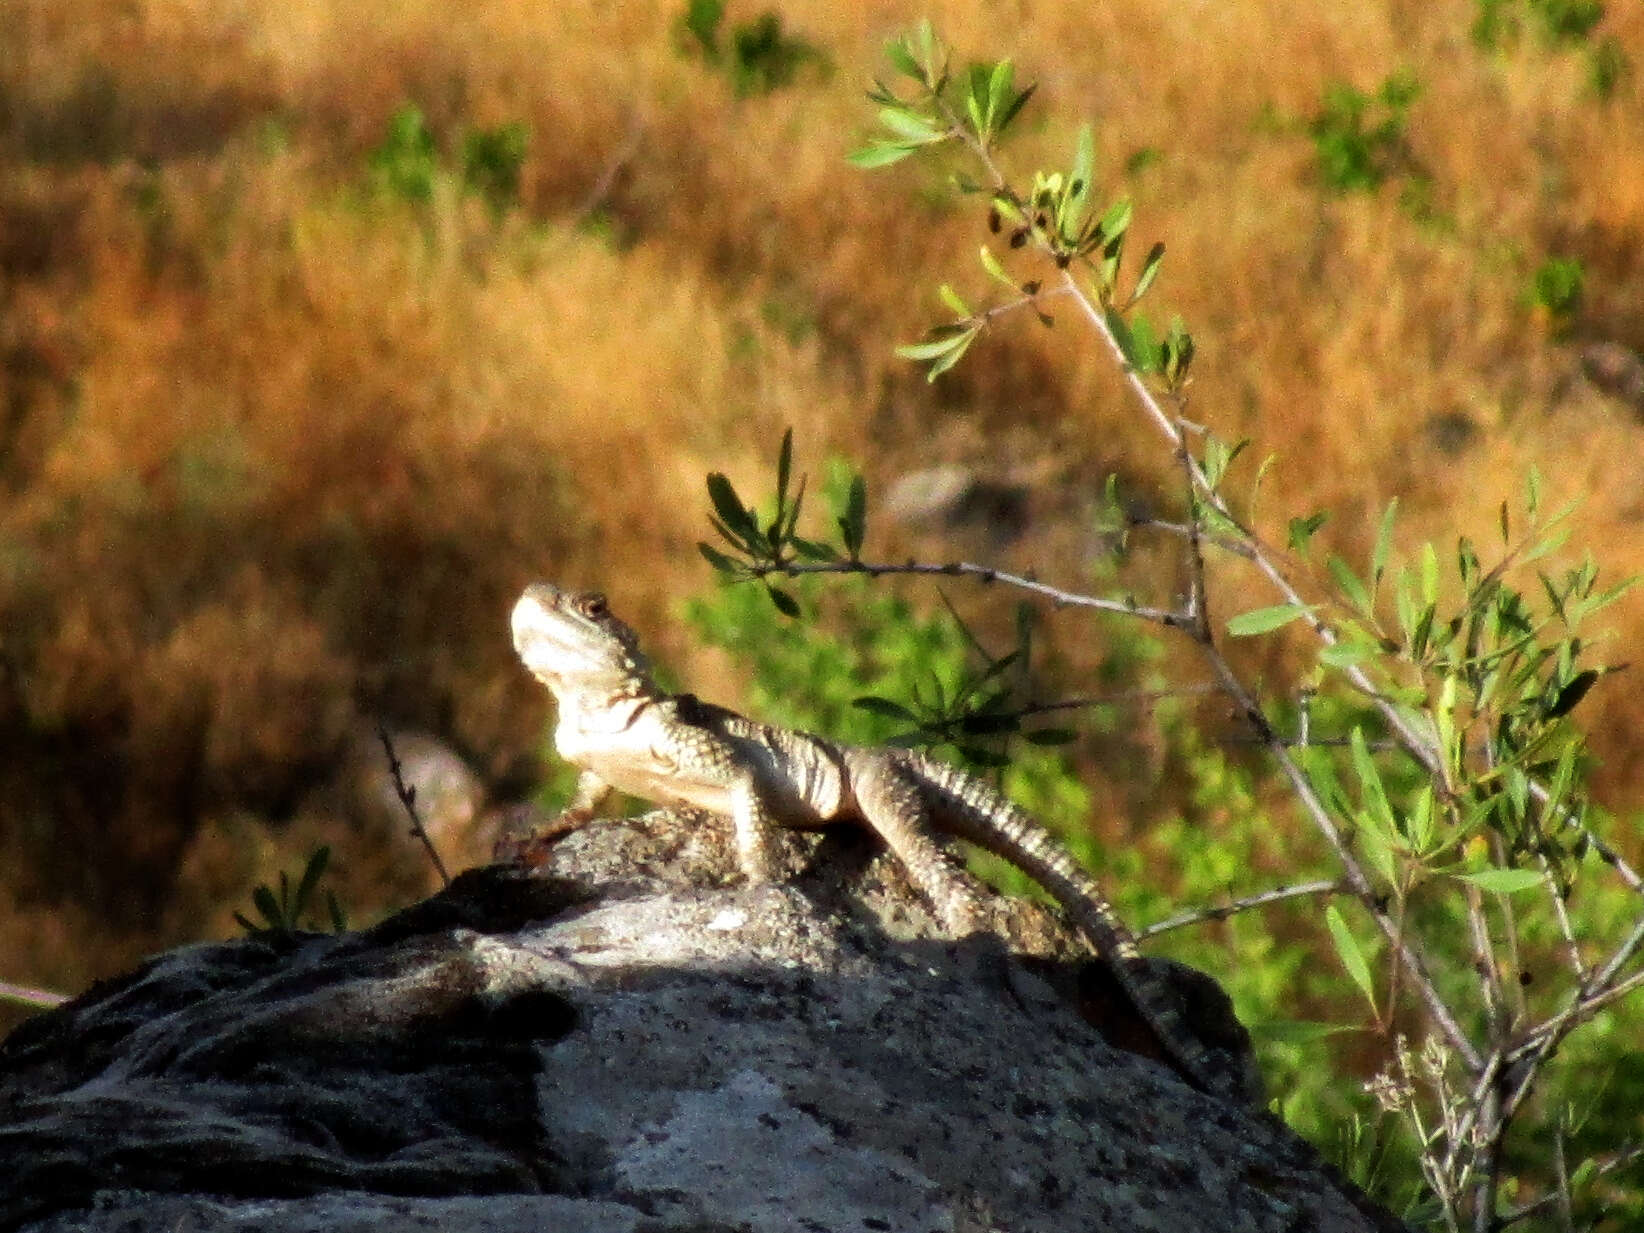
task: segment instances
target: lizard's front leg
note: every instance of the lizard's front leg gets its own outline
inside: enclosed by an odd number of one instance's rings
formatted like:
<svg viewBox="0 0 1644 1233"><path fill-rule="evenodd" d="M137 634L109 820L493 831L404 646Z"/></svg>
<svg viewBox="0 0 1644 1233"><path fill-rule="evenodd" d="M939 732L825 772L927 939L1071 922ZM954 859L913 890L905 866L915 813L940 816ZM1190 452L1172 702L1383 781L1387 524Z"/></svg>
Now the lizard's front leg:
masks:
<svg viewBox="0 0 1644 1233"><path fill-rule="evenodd" d="M739 864L745 877L752 883L760 884L778 881L782 875L775 834L780 824L767 804L756 776L749 774L739 777L730 790L731 814Z"/></svg>
<svg viewBox="0 0 1644 1233"><path fill-rule="evenodd" d="M559 839L585 825L614 792L613 788L592 771L582 770L579 775L572 800L558 816L537 825L522 834L505 836L497 841L493 851L493 862L539 866L546 858L548 850Z"/></svg>

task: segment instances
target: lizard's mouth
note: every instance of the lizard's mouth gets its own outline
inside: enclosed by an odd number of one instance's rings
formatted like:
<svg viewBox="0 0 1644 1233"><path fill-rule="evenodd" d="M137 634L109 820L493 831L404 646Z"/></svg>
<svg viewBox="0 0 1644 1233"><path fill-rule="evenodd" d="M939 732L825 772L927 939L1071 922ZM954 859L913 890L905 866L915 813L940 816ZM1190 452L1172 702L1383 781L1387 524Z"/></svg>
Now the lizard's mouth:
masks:
<svg viewBox="0 0 1644 1233"><path fill-rule="evenodd" d="M514 648L527 668L543 683L551 683L553 678L552 666L557 658L572 658L576 652L560 645L553 634L564 625L545 604L539 592L546 589L546 584L537 584L527 590L514 606L511 616L511 625Z"/></svg>
<svg viewBox="0 0 1644 1233"><path fill-rule="evenodd" d="M566 591L546 582L528 586L512 610L511 623L514 647L525 666L540 681L552 689L580 679L600 680L643 672L643 660L632 647L633 634L609 613L604 597L598 593Z"/></svg>

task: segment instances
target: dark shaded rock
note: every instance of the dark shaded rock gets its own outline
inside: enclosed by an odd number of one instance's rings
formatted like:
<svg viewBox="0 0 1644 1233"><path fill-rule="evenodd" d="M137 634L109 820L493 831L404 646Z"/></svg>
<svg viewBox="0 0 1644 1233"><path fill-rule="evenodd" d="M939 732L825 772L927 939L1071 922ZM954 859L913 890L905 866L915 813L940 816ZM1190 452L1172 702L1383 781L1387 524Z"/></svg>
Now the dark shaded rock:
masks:
<svg viewBox="0 0 1644 1233"><path fill-rule="evenodd" d="M1194 1092L1161 1065L1110 1046L1074 1008L1083 965L1051 914L1030 904L999 907L1002 928L1038 956L1001 986L986 946L945 942L892 865L855 840L827 840L793 885L750 889L732 876L721 825L659 813L637 821L595 824L561 842L537 877L495 867L466 873L445 892L359 934L270 937L177 950L28 1023L0 1046L0 1224L34 1230L520 1230L880 1229L885 1230L1359 1230L1402 1227L1353 1192L1275 1120ZM1107 1000L1087 978L1084 998Z"/></svg>

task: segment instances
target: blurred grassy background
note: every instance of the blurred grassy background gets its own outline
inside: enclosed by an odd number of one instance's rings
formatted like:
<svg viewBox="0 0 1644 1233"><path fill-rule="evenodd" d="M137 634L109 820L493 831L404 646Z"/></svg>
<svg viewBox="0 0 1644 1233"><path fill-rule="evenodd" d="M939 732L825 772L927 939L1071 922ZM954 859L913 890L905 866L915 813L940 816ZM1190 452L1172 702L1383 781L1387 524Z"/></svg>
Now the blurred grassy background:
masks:
<svg viewBox="0 0 1644 1233"><path fill-rule="evenodd" d="M0 0L0 976L72 991L162 945L229 933L253 886L324 840L337 848L333 885L358 917L419 892L429 874L394 824L367 825L339 780L373 721L431 734L473 766L491 804L522 798L537 780L546 699L513 662L505 616L518 587L536 576L603 588L702 692L735 700L735 672L686 642L673 606L704 586L702 473L717 468L757 492L785 424L812 462L833 451L860 461L874 487L940 462L1030 480L1032 525L996 557L1081 586L1090 497L1113 469L1145 492L1165 462L1101 356L1067 325L1006 324L934 387L890 352L939 316L933 285L970 278L986 215L954 205L937 170L911 165L865 176L842 163L872 119L863 98L886 38L928 12L963 56L1011 55L1041 90L1013 152L1017 167L1065 163L1079 122L1094 119L1105 190L1137 199L1136 242L1170 245L1156 299L1183 314L1199 339L1194 415L1280 459L1263 495L1270 526L1320 507L1334 512L1322 538L1363 559L1382 502L1400 497L1402 541L1491 533L1497 505L1539 463L1552 498L1585 497L1576 532L1614 576L1644 571L1644 397L1593 365L1644 349L1644 9L1541 0L1047 4L731 3L717 24L701 4L622 4L355 0ZM1644 806L1644 691L1623 675L1587 702L1601 802L1628 817ZM1613 609L1613 661L1644 659L1644 593ZM882 553L958 549L883 525ZM1229 572L1221 610L1270 601Z"/></svg>

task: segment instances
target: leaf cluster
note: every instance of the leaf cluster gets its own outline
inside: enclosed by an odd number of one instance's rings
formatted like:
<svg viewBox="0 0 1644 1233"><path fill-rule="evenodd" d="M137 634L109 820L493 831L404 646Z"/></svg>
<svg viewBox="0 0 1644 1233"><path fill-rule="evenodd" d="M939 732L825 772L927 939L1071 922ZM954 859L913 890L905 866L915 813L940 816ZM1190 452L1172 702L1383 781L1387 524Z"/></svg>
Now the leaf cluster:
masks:
<svg viewBox="0 0 1644 1233"><path fill-rule="evenodd" d="M801 609L792 594L770 581L771 575L787 572L795 562L858 562L866 525L866 487L859 474L851 477L844 506L834 520L840 536L840 546L799 536L797 526L805 497L806 477L801 475L796 485L792 484L792 428L785 431L778 453L777 480L773 514L763 520L741 497L724 473L710 473L705 484L714 513L709 520L731 553L699 540L698 550L716 571L730 580L760 579L773 604L786 616L797 617Z"/></svg>
<svg viewBox="0 0 1644 1233"><path fill-rule="evenodd" d="M1193 340L1178 317L1162 339L1147 318L1134 310L1158 277L1166 248L1153 242L1127 292L1120 287L1123 259L1134 216L1133 202L1122 195L1098 209L1094 132L1088 123L1080 128L1068 170L1036 171L1028 187L1018 187L1007 179L992 157L999 141L1035 90L1017 88L1012 61L974 65L955 81L950 74L948 51L927 24L886 46L888 59L917 89L906 99L879 81L870 95L885 135L847 157L858 168L880 168L932 147L960 144L979 160L990 184L978 185L961 176L960 187L988 193L988 227L1011 251L1026 250L1048 260L1052 273L1082 269L1129 366L1138 373L1161 376L1167 389L1178 392L1185 384L1194 353ZM978 254L984 273L1010 297L998 305L975 309L948 284L939 293L957 319L934 327L922 341L897 347L897 355L925 364L929 381L956 365L986 326L1000 314L1029 306L1046 328L1055 322L1045 307L1044 276L1015 276L986 243Z"/></svg>
<svg viewBox="0 0 1644 1233"><path fill-rule="evenodd" d="M879 107L878 118L887 135L846 156L852 164L865 170L894 164L925 148L961 140L968 135L985 150L991 147L1013 123L1037 87L1016 88L1013 63L1008 58L991 64L975 63L956 75L952 71L949 51L927 19L909 34L889 40L884 52L899 76L914 83L914 97L904 98L878 78L868 96Z"/></svg>
<svg viewBox="0 0 1644 1233"><path fill-rule="evenodd" d="M1372 192L1394 175L1417 167L1406 136L1409 109L1420 93L1420 84L1410 72L1396 72L1386 77L1374 92L1364 92L1345 82L1333 82L1326 87L1320 108L1309 124L1322 183L1333 193Z"/></svg>
<svg viewBox="0 0 1644 1233"><path fill-rule="evenodd" d="M738 99L768 94L792 84L807 65L826 75L832 67L828 57L815 45L784 30L782 16L771 8L748 20L737 23L724 33L725 0L688 0L676 24L681 49L695 54L724 73Z"/></svg>
<svg viewBox="0 0 1644 1233"><path fill-rule="evenodd" d="M276 890L264 882L253 890L253 905L262 922L255 922L240 911L234 912L234 919L250 936L269 934L288 936L304 929L303 923L312 906L319 882L328 867L331 854L329 846L323 845L312 852L294 886L285 871L280 872ZM347 930L346 917L333 893L326 890L324 904L331 929L339 935Z"/></svg>
<svg viewBox="0 0 1644 1233"><path fill-rule="evenodd" d="M456 171L448 170L437 140L421 108L408 102L391 115L383 139L367 158L371 182L377 192L396 200L417 206L431 204L441 183L454 183L458 192L475 194L486 201L498 216L518 204L523 168L529 147L529 129L522 121L464 131L459 144Z"/></svg>
<svg viewBox="0 0 1644 1233"><path fill-rule="evenodd" d="M992 654L950 605L947 612L981 666L964 670L953 688L945 688L941 678L933 676L924 688L917 681L902 700L871 694L854 698L854 706L892 721L898 728L884 739L890 746L931 748L951 747L965 764L998 771L1011 762L1004 745L1017 736L1035 746L1067 745L1078 735L1069 727L1028 726L1026 721L1040 712L1033 704L1030 669L1035 612L1028 604L1017 606L1014 646L1002 654Z"/></svg>
<svg viewBox="0 0 1644 1233"><path fill-rule="evenodd" d="M1449 554L1427 543L1399 564L1394 560L1396 501L1384 512L1369 562L1361 569L1333 552L1312 560L1323 511L1290 519L1287 558L1257 534L1256 499L1268 462L1256 472L1245 517L1236 514L1223 487L1246 443L1229 445L1182 414L1194 342L1178 320L1162 339L1135 305L1154 285L1164 248L1154 243L1127 293L1121 271L1133 210L1124 198L1099 208L1093 191L1094 141L1082 128L1069 166L1016 185L999 167L988 87L1014 90L1013 75L972 73L951 84L946 50L925 27L891 46L891 62L919 88L910 102L881 87L871 96L890 135L857 155L858 166L882 166L933 146L962 146L982 169L992 232L1004 238L1003 256L983 245L982 269L1006 296L976 309L949 285L939 295L956 317L898 351L935 377L953 366L994 319L1024 308L1050 326L1049 306L1065 298L1119 362L1128 388L1181 465L1183 520L1130 519L1112 502L1118 544L1154 528L1183 545L1189 595L1179 604L1150 606L1131 597L1081 596L1022 577L1012 583L1056 600L1129 615L1187 633L1339 869L1311 886L1348 896L1324 910L1321 933L1371 1009L1371 1030L1385 1037L1413 1011L1429 1024L1434 1046L1420 1094L1397 1100L1424 1187L1423 1212L1454 1227L1496 1216L1507 1133L1559 1042L1644 979L1627 968L1644 949L1641 923L1594 969L1567 907L1575 884L1594 871L1582 858L1595 850L1633 892L1644 895L1644 880L1595 836L1581 784L1586 742L1569 717L1610 668L1594 664L1583 622L1626 588L1600 588L1592 559L1557 570L1542 563L1562 546L1567 510L1543 519L1533 473L1524 500L1525 533L1515 538L1505 502L1499 517L1502 546L1489 564L1465 536ZM1336 84L1309 126L1325 184L1336 192L1373 190L1394 174L1420 175L1404 132L1420 84L1410 74L1392 73L1373 94ZM1265 637L1294 625L1312 633L1317 660L1295 703L1266 697L1222 651L1219 637ZM1274 603L1211 625L1206 556L1216 551L1250 562L1275 590ZM929 730L940 711L872 702L879 715ZM864 571L1005 576L971 565L912 564ZM1564 978L1535 978L1548 954ZM1569 1202L1569 1177L1552 1183Z"/></svg>

